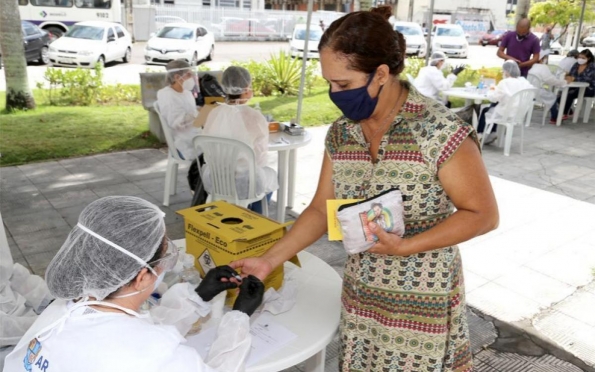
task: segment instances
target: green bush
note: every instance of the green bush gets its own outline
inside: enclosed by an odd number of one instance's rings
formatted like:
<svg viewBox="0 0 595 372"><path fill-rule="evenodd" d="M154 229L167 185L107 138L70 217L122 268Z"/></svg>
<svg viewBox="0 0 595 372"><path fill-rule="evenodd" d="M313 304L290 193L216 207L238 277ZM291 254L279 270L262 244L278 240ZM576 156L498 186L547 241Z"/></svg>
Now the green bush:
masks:
<svg viewBox="0 0 595 372"><path fill-rule="evenodd" d="M408 74L415 78L418 74L421 68L425 66L425 59L421 58L414 57L406 58L405 64L405 68L400 75L400 80L407 80L407 74Z"/></svg>
<svg viewBox="0 0 595 372"><path fill-rule="evenodd" d="M104 85L102 78L103 78L102 67L98 65L93 69L65 69L47 68L43 78L49 83L49 89L44 89L48 104L53 105L82 106L88 106L96 104L117 103L128 102L133 103L137 103L141 101L140 88L137 86L130 86L118 84L114 86ZM37 89L43 89L45 85L41 82L37 82Z"/></svg>

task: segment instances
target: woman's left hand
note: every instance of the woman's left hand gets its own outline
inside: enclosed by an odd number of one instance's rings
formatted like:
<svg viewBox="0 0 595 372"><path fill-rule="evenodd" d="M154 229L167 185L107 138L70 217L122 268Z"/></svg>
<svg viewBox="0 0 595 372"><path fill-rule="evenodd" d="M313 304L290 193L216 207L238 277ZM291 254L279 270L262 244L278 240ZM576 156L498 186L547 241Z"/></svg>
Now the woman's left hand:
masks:
<svg viewBox="0 0 595 372"><path fill-rule="evenodd" d="M406 240L402 238L395 234L387 232L383 229L373 222L369 222L368 226L372 233L378 237L378 241L376 243L368 252L376 254L384 254L402 256L406 256L411 254L407 252L404 242Z"/></svg>

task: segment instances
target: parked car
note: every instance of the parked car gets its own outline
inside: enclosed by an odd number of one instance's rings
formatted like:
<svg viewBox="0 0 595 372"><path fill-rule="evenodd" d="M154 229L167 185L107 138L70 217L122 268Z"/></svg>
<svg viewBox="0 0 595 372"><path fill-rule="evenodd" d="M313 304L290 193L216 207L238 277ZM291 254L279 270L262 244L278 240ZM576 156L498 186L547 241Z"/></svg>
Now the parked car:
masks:
<svg viewBox="0 0 595 372"><path fill-rule="evenodd" d="M594 33L589 36L585 37L582 41L582 46L585 47L594 47L595 45L595 33Z"/></svg>
<svg viewBox="0 0 595 372"><path fill-rule="evenodd" d="M464 32L461 26L456 24L439 24L434 27L432 42L432 51L441 51L450 56L464 58L468 56L469 45Z"/></svg>
<svg viewBox="0 0 595 372"><path fill-rule="evenodd" d="M37 62L44 65L49 63L48 52L50 43L56 38L46 31L41 29L33 23L26 21L21 21L21 27L24 43L26 62ZM2 65L2 56L0 51L0 69Z"/></svg>
<svg viewBox="0 0 595 372"><path fill-rule="evenodd" d="M427 43L423 35L423 31L420 25L416 23L412 22L394 22L394 29L399 32L403 35L406 41L406 54L411 55L415 55L422 58L426 56L427 47Z"/></svg>
<svg viewBox="0 0 595 372"><path fill-rule="evenodd" d="M186 20L183 19L179 17L173 16L164 16L160 15L162 16L156 16L155 18L155 22L157 31L161 30L165 24L172 23L186 23Z"/></svg>
<svg viewBox="0 0 595 372"><path fill-rule="evenodd" d="M146 45L145 52L145 62L148 64L166 64L172 60L183 59L196 66L201 60L212 60L214 56L215 44L213 33L209 32L205 27L199 24L191 23L172 23L164 25L162 29L156 34L150 38Z"/></svg>
<svg viewBox="0 0 595 372"><path fill-rule="evenodd" d="M490 45L494 45L499 46L501 41L503 37L508 31L506 30L493 30L486 33L480 38L479 43L483 46Z"/></svg>
<svg viewBox="0 0 595 372"><path fill-rule="evenodd" d="M290 53L292 57L302 58L304 50L306 35L306 24L299 24L295 26L290 43ZM307 58L314 58L319 59L320 55L318 51L318 45L323 33L319 25L311 25L308 43L308 51Z"/></svg>
<svg viewBox="0 0 595 372"><path fill-rule="evenodd" d="M131 58L132 44L131 37L127 30L119 24L111 22L91 21L75 23L62 37L53 42L50 46L48 55L52 64L64 66L94 67L98 64L102 65L120 59L125 63L129 62Z"/></svg>

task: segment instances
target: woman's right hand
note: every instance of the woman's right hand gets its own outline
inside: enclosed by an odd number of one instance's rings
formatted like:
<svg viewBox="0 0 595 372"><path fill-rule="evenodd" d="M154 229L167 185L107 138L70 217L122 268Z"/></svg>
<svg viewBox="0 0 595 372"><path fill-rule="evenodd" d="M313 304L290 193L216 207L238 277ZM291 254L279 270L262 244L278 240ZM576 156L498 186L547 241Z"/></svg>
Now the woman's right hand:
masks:
<svg viewBox="0 0 595 372"><path fill-rule="evenodd" d="M241 273L242 277L247 277L248 275L252 275L256 277L262 281L272 272L274 268L270 261L262 257L251 257L232 262L228 265L234 269L241 269Z"/></svg>

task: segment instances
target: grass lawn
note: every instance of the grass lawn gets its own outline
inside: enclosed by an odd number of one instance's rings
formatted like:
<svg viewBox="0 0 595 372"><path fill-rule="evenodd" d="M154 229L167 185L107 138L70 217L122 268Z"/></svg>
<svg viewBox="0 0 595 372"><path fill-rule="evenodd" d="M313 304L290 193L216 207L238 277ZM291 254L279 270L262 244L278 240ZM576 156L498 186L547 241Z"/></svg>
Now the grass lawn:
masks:
<svg viewBox="0 0 595 372"><path fill-rule="evenodd" d="M147 134L148 124L148 115L141 105L74 107L58 107L45 105L43 95L38 90L34 94L38 106L36 110L5 114L0 114L0 165L5 166L22 164L39 161L72 157L115 151L161 146L155 137ZM4 92L0 92L0 102L5 102Z"/></svg>

